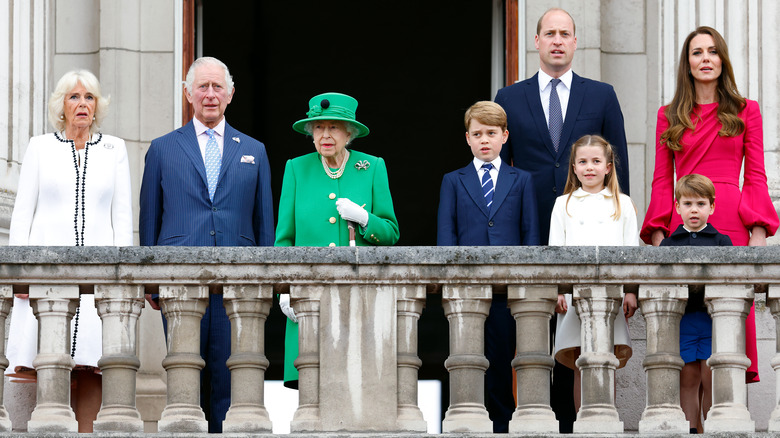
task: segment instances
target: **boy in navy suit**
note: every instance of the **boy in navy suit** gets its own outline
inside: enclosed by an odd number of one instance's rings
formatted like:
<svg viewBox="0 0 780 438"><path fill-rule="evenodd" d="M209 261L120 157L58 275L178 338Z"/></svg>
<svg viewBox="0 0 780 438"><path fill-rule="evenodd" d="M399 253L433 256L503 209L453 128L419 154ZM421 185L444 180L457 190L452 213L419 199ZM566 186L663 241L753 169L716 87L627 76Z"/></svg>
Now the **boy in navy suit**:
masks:
<svg viewBox="0 0 780 438"><path fill-rule="evenodd" d="M489 101L480 101L471 106L465 114L466 139L474 156L473 161L463 168L445 175L442 183L438 213L438 225L437 242L439 246L539 245L540 241L537 207L530 173L503 163L499 155L508 135L506 113L500 105ZM515 322L507 306L506 295L494 295L485 330L485 354L490 363L485 380L486 406L496 432L506 432L515 407L512 384L511 362L515 354Z"/></svg>

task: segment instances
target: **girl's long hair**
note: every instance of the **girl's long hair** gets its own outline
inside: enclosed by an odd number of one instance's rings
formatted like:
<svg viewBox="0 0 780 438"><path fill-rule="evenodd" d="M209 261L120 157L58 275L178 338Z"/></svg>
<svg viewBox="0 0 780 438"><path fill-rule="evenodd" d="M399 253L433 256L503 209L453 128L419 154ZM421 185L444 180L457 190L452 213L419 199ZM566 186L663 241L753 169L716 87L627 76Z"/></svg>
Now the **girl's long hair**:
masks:
<svg viewBox="0 0 780 438"><path fill-rule="evenodd" d="M589 146L598 146L602 147L607 163L612 165L610 171L605 177L604 185L612 194L614 209L613 220L618 220L621 215L621 209L619 197L621 192L616 174L617 163L614 151L612 146L607 140L600 136L596 135L585 135L579 139L572 145L569 163L569 171L567 180L564 191L564 195L568 195L566 202L566 212L568 215L568 204L571 197L572 193L582 186L582 184L574 172L575 159L577 150L582 147Z"/></svg>
<svg viewBox="0 0 780 438"><path fill-rule="evenodd" d="M690 45L693 38L703 34L710 35L713 39L717 53L721 61L722 69L718 79L716 96L718 103L717 116L722 126L719 132L720 136L732 137L742 133L745 128L744 121L737 115L745 106L745 98L741 96L737 88L732 67L728 53L728 48L724 39L715 29L707 26L700 26L688 35L681 50L677 73L675 94L670 104L666 107L664 114L669 123L669 127L661 134L660 142L673 151L681 151L683 146L680 141L686 129L695 130L695 124L692 120L693 115L698 119L695 88L689 60Z"/></svg>

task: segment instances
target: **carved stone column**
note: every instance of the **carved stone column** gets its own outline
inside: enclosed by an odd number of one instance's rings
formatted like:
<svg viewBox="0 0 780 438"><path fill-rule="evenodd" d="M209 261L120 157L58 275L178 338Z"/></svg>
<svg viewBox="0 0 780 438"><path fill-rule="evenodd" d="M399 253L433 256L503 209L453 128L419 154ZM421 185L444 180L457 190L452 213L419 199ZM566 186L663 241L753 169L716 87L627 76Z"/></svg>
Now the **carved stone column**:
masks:
<svg viewBox="0 0 780 438"><path fill-rule="evenodd" d="M770 417L768 427L768 432L780 432L780 285L770 285L767 295L767 300L770 306L771 312L775 320L776 328L776 354L773 358L770 363L775 372L776 379L775 408Z"/></svg>
<svg viewBox="0 0 780 438"><path fill-rule="evenodd" d="M70 324L78 305L79 289L78 285L30 285L29 294L32 310L38 321L39 335L38 353L33 363L37 373L37 403L28 423L28 432L38 433L53 432L77 432L78 424L70 404L70 374L75 364L70 355L71 341Z"/></svg>
<svg viewBox="0 0 780 438"><path fill-rule="evenodd" d="M638 294L639 304L646 323L647 350L643 366L646 373L647 390L646 397L646 406L639 424L639 433L688 433L690 427L680 404L680 373L684 364L680 356L679 342L680 328L680 321L684 312L688 293L687 286L663 285L640 285Z"/></svg>
<svg viewBox="0 0 780 438"><path fill-rule="evenodd" d="M161 285L159 288L161 309L167 320L167 339L168 353L162 364L167 373L167 404L158 423L158 431L163 432L186 432L207 433L208 424L200 405L200 374L205 364L200 354L200 323L209 302L209 288L203 285Z"/></svg>
<svg viewBox="0 0 780 438"><path fill-rule="evenodd" d="M517 375L517 407L509 424L509 433L557 433L560 428L550 405L550 388L548 384L554 363L550 350L549 342L550 334L549 323L555 308L557 297L557 286L519 286L509 285L508 290L508 301L516 323L516 346L517 354L512 363Z"/></svg>
<svg viewBox="0 0 780 438"><path fill-rule="evenodd" d="M290 289L291 303L298 319L299 349L298 358L293 362L299 373L299 405L290 424L291 432L315 432L322 430L322 420L320 415L319 396L319 374L320 368L319 353L319 333L320 299L328 286L322 285L292 285Z"/></svg>
<svg viewBox="0 0 780 438"><path fill-rule="evenodd" d="M231 355L227 363L231 373L231 404L223 424L223 433L247 433L268 432L272 431L272 424L264 404L264 376L269 363L264 353L265 325L272 303L273 290L271 285L225 285L223 291L223 300L226 312L231 322Z"/></svg>
<svg viewBox="0 0 780 438"><path fill-rule="evenodd" d="M582 402L574 426L574 433L623 433L623 423L620 419L615 404L615 372L619 363L614 353L614 342L613 337L615 318L621 307L623 286L619 285L575 285L573 289L573 301L581 322L581 354L575 364L581 370Z"/></svg>
<svg viewBox="0 0 780 438"><path fill-rule="evenodd" d="M707 362L712 371L713 403L704 425L705 432L755 432L755 424L747 408L747 386L745 380L745 374L750 362L745 353L745 321L754 297L752 285L706 285L705 290L705 302L713 321L712 355Z"/></svg>
<svg viewBox="0 0 780 438"><path fill-rule="evenodd" d="M484 328L492 297L492 286L476 285L444 285L442 298L445 314L449 322L449 357L444 363L450 374L450 404L442 424L442 433L490 433L494 429L484 403L484 376L489 364L484 354Z"/></svg>
<svg viewBox="0 0 780 438"><path fill-rule="evenodd" d="M5 330L7 317L11 308L13 301L13 291L11 285L2 285L0 288L0 376L4 375L4 373L8 366L9 362L5 354L5 343L6 335ZM12 424L3 402L4 379L0 379L0 432L8 432L12 430Z"/></svg>
<svg viewBox="0 0 780 438"><path fill-rule="evenodd" d="M103 354L98 364L102 372L102 405L94 424L94 431L99 432L143 432L143 421L136 407L136 377L140 362L136 354L136 338L138 317L144 304L144 289L142 285L95 285L95 301L98 313L102 321Z"/></svg>
<svg viewBox="0 0 780 438"><path fill-rule="evenodd" d="M425 303L426 293L426 286L396 286L397 312L397 353L398 375L397 379L398 409L398 429L406 431L427 432L427 425L418 406L418 371L422 363L418 356L418 322Z"/></svg>

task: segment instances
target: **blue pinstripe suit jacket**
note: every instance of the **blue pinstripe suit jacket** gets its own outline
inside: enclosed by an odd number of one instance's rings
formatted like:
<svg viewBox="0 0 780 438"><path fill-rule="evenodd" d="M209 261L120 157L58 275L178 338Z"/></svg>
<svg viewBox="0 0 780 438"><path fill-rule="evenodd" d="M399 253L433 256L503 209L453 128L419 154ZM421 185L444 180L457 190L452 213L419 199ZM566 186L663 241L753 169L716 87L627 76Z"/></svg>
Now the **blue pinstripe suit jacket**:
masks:
<svg viewBox="0 0 780 438"><path fill-rule="evenodd" d="M222 166L213 202L209 200L205 168L192 121L185 126L152 141L147 153L140 195L139 235L141 246L272 246L274 242L273 208L270 181L270 168L265 148L262 143L236 130L226 123L224 141Z"/></svg>

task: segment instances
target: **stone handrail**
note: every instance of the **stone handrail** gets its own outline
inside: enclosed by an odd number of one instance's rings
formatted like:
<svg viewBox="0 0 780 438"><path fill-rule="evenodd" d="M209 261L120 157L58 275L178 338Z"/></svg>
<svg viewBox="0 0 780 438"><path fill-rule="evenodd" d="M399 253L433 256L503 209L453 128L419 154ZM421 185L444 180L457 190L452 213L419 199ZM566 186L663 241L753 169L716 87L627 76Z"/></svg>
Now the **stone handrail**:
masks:
<svg viewBox="0 0 780 438"><path fill-rule="evenodd" d="M290 426L293 432L362 431L425 431L425 424L417 405L417 324L427 293L440 292L450 327L450 355L445 364L450 372L451 402L443 423L443 432L490 432L492 428L483 400L483 374L488 364L483 354L484 322L493 293L505 293L518 330L516 359L518 405L510 425L510 432L551 433L558 430L546 384L553 364L549 349L549 325L558 291L571 293L582 322L582 407L575 423L576 433L622 433L612 389L616 364L609 334L624 291L636 291L648 327L645 367L648 382L647 405L639 425L640 432L687 432L688 426L679 404L679 323L690 284L704 285L707 305L713 317L713 404L704 431L752 432L756 429L746 406L744 338L744 319L755 292L765 293L780 330L780 252L775 248L714 248L526 247L260 248L86 247L9 247L0 252L0 328L8 314L12 290L28 291L43 334L36 364L39 382L37 404L27 428L31 432L75 432L75 419L68 403L69 372L73 365L67 350L68 329L79 293L93 293L103 324L103 404L94 429L103 432L138 432L144 430L135 405L136 325L144 291L159 291L162 308L169 321L168 354L162 365L167 370L168 400L158 427L163 432L205 431L206 422L199 404L199 321L206 307L209 293L221 292L232 324L232 355L227 364L233 378L231 407L224 424L224 432L269 432L272 426L263 402L264 373L268 365L263 346L264 326L274 292L289 293L299 318L299 407ZM770 420L769 431L780 431L780 398ZM10 430L8 415L0 405L0 430ZM771 363L780 374L780 352ZM0 369L8 366L0 347Z"/></svg>

